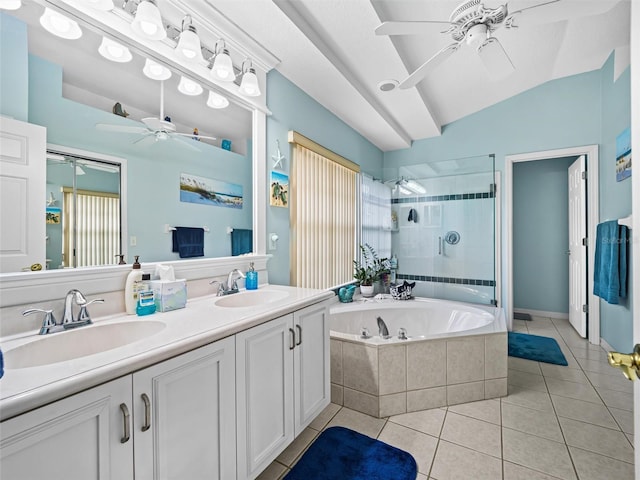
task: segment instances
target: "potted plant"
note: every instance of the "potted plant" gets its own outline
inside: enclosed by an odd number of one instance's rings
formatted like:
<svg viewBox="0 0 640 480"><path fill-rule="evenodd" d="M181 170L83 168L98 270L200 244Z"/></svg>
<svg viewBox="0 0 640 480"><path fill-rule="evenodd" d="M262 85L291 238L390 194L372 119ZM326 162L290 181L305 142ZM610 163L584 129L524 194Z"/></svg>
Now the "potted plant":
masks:
<svg viewBox="0 0 640 480"><path fill-rule="evenodd" d="M380 279L385 274L390 273L389 262L387 258L379 258L373 247L368 244L360 245L360 259L353 261L354 265L354 272L353 277L358 282L362 296L372 296L374 292L374 283Z"/></svg>

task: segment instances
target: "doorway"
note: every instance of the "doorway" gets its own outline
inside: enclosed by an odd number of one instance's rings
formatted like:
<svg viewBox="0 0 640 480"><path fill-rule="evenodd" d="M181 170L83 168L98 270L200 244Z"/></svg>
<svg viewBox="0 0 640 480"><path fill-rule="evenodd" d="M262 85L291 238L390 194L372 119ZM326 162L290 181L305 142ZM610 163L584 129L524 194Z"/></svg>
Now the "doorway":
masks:
<svg viewBox="0 0 640 480"><path fill-rule="evenodd" d="M512 155L506 155L505 160L505 226L505 272L506 280L502 294L504 300L507 317L510 324L513 317L514 304L513 235L513 168L515 163L556 158L586 156L588 173L587 180L587 189L589 193L589 201L587 207L587 238L595 239L595 230L599 221L598 178L599 166L598 145L585 146ZM600 344L600 318L597 298L592 294L593 288L593 278L589 277L588 282L587 304L594 306L589 313L588 339L593 344ZM593 272L594 253L589 252L586 271Z"/></svg>

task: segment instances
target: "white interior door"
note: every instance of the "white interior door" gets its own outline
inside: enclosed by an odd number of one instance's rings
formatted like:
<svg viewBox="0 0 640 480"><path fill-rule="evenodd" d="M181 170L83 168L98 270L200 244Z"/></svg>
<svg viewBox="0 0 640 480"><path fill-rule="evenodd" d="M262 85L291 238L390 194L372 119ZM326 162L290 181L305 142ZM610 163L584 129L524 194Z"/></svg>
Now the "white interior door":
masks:
<svg viewBox="0 0 640 480"><path fill-rule="evenodd" d="M583 241L586 237L586 178L582 177L586 170L586 157L582 155L568 168L569 223L569 321L581 337L585 338L587 334L587 314L584 307L587 303L586 248Z"/></svg>
<svg viewBox="0 0 640 480"><path fill-rule="evenodd" d="M37 125L2 117L0 121L0 273L28 270L33 264L40 264L43 270L46 264L46 226L45 221L46 191L46 128Z"/></svg>

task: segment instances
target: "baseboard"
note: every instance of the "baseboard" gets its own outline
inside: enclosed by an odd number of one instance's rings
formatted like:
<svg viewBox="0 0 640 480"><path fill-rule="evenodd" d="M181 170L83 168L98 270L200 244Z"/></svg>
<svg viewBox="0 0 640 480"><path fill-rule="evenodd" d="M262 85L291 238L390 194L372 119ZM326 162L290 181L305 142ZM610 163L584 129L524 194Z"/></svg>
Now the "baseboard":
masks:
<svg viewBox="0 0 640 480"><path fill-rule="evenodd" d="M530 309L514 308L514 312L524 313L528 313L532 316L534 316L557 319L564 319L568 321L569 317L568 313L543 311Z"/></svg>
<svg viewBox="0 0 640 480"><path fill-rule="evenodd" d="M600 346L604 349L608 351L616 351L604 338L600 338Z"/></svg>

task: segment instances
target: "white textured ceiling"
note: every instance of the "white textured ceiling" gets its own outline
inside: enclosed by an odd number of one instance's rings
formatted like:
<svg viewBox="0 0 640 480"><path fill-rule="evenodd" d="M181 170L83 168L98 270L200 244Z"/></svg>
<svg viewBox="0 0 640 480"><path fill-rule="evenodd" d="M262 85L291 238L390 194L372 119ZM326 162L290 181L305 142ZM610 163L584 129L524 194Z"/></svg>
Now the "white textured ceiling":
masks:
<svg viewBox="0 0 640 480"><path fill-rule="evenodd" d="M427 28L420 35L400 36L377 36L373 30L384 21L447 20L461 0L193 0L162 0L159 4L172 18L174 24L187 3L194 14L201 17L199 23L223 23L233 26L237 43L249 44L253 50L259 48L280 73L385 152L410 147L412 141L440 135L443 126L524 91L554 79L599 69L614 49L619 49L623 62L616 61L617 73L628 64L630 0L563 0L531 10L517 22L518 28L499 28L495 33L514 65L515 72L503 80L491 80L474 49L464 45L415 87L382 92L377 85L388 78L401 81L444 46L452 43L450 36L441 32L442 26ZM73 88L91 90L100 85L100 94L110 99L122 98L142 111L157 115L158 93L139 73L139 64L117 75L105 71L105 61L97 56L92 41L84 41L83 52L75 56L63 55L65 75ZM189 125L203 125L206 133L227 137L238 131L250 132L250 117L240 108L218 113L202 106L205 99L196 100L169 93L166 102ZM36 49L60 53L51 37L38 41L34 27L32 42ZM507 3L510 12L536 5L549 0L514 0ZM485 7L496 8L504 0L485 0Z"/></svg>

